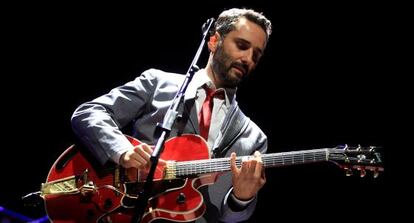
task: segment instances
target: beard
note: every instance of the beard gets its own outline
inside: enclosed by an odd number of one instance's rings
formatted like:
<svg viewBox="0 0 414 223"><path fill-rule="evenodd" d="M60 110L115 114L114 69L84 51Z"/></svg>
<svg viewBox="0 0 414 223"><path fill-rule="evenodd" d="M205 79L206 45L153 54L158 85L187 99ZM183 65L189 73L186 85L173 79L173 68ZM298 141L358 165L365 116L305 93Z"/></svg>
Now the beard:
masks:
<svg viewBox="0 0 414 223"><path fill-rule="evenodd" d="M222 44L219 44L215 53L213 57L212 69L215 74L216 78L218 78L223 88L236 88L239 84L241 80L245 77L248 70L248 67L238 62L233 62L233 58L228 54L224 51ZM231 70L233 66L243 67L245 71L245 73L240 78L238 75L234 74L232 70Z"/></svg>

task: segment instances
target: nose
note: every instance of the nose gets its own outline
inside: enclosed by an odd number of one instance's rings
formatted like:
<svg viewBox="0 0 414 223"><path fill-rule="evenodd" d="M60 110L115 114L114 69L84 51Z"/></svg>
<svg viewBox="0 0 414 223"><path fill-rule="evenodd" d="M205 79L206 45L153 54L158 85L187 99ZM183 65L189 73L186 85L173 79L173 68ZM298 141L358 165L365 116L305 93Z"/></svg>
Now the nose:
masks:
<svg viewBox="0 0 414 223"><path fill-rule="evenodd" d="M255 64L256 64L253 58L254 54L253 49L251 48L247 49L249 50L245 50L243 55L241 59L243 64L248 65L248 66L250 70L252 66L253 68Z"/></svg>

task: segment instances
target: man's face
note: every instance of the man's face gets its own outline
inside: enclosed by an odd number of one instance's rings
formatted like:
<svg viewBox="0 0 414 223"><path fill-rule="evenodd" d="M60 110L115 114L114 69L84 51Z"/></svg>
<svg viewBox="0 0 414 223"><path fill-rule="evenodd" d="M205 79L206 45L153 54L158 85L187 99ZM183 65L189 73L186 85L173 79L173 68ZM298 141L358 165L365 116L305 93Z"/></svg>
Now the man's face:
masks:
<svg viewBox="0 0 414 223"><path fill-rule="evenodd" d="M254 70L262 55L266 44L266 33L260 26L242 17L236 24L236 29L230 32L223 38L221 38L214 53L212 67L214 74L222 87L231 88L235 88L241 80L244 77Z"/></svg>

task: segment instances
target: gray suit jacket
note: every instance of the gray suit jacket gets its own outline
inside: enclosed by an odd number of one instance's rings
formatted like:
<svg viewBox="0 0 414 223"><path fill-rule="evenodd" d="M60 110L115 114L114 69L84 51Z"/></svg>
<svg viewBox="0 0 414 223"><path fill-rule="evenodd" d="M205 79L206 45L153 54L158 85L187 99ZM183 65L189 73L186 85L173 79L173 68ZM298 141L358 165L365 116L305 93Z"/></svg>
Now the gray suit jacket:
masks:
<svg viewBox="0 0 414 223"><path fill-rule="evenodd" d="M103 165L111 158L131 147L124 135L123 128L132 122L134 130L131 134L142 142L153 145L156 141L153 135L156 124L162 122L165 114L184 79L184 75L169 73L153 69L149 69L133 81L113 89L109 93L81 105L77 108L72 117L72 126L75 132L86 146ZM238 156L253 154L255 150L265 153L267 149L267 138L260 128L242 113L234 98L212 149L212 157L219 157L230 156L231 152L236 152ZM206 214L196 222L236 222L248 219L253 212L256 204L256 198L243 210L234 211L228 206L230 198L224 199L231 188L231 171L219 176L215 184L203 187L200 190L203 194L207 208ZM184 104L180 109L183 115L175 124L170 136L172 137L184 133L199 133L196 109L193 105L195 95L186 95Z"/></svg>

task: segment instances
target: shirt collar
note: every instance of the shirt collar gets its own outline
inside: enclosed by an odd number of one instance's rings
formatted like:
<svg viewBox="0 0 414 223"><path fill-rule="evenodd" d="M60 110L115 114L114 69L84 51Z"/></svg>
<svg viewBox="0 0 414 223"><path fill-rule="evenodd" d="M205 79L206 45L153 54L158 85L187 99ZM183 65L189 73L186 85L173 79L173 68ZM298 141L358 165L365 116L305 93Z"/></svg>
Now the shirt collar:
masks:
<svg viewBox="0 0 414 223"><path fill-rule="evenodd" d="M201 88L205 84L210 88L216 88L211 80L207 74L206 70L205 69L201 69L195 73L192 80L189 85L186 92L185 99L185 100L195 98L197 94L197 90ZM234 98L236 94L237 88L221 88L216 90L220 91L223 90L225 94L226 104L230 105Z"/></svg>

